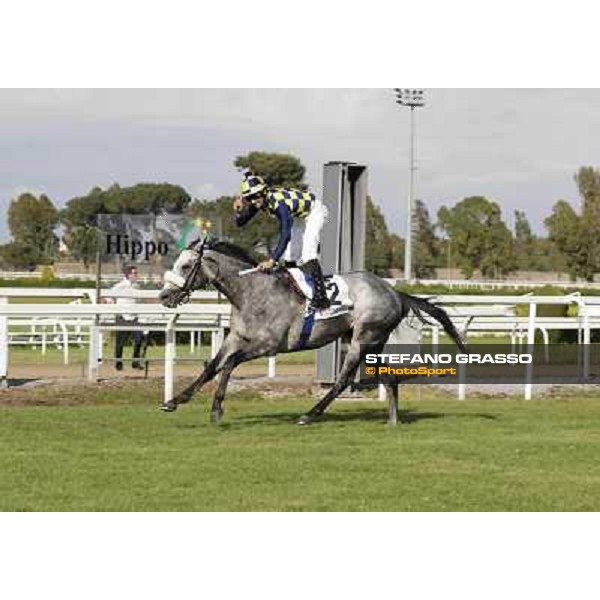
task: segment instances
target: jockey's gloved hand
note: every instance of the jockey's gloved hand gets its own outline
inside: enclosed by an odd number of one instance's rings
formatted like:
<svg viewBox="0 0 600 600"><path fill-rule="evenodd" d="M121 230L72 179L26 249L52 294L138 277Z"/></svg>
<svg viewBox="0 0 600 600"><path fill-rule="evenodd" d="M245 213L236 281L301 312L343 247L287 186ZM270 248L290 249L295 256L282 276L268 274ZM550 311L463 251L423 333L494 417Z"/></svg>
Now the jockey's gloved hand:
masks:
<svg viewBox="0 0 600 600"><path fill-rule="evenodd" d="M266 260L261 262L258 266L258 268L262 271L268 271L273 269L277 264L277 262L272 258L270 258Z"/></svg>

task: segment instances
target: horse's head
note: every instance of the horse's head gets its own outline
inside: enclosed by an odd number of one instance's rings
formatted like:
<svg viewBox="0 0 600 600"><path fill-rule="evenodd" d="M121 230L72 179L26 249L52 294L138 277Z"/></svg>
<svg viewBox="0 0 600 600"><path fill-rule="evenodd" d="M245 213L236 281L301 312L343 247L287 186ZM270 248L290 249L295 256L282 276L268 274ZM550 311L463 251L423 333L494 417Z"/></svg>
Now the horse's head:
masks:
<svg viewBox="0 0 600 600"><path fill-rule="evenodd" d="M205 236L190 243L187 248L183 250L175 262L172 269L164 274L164 286L159 294L160 301L165 307L173 308L188 301L192 292L205 286L210 282L210 277L203 268L203 256L210 240Z"/></svg>

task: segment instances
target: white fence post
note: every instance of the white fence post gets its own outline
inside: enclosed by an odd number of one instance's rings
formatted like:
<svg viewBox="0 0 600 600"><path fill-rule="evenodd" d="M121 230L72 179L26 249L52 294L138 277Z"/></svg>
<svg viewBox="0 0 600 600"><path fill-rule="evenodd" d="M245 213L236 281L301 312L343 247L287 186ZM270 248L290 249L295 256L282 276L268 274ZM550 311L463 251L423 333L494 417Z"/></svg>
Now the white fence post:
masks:
<svg viewBox="0 0 600 600"><path fill-rule="evenodd" d="M458 400L466 400L466 364L462 363L458 365L458 375L459 379L458 388Z"/></svg>
<svg viewBox="0 0 600 600"><path fill-rule="evenodd" d="M3 315L0 318L0 387L4 388L8 386L8 354L9 350L8 329L8 320L7 316ZM0 306L8 304L8 302L6 297L0 297Z"/></svg>
<svg viewBox="0 0 600 600"><path fill-rule="evenodd" d="M439 348L439 344L440 330L438 326L434 325L432 328L431 332L432 340L432 352L437 353Z"/></svg>
<svg viewBox="0 0 600 600"><path fill-rule="evenodd" d="M90 326L90 330L88 354L88 381L98 381L99 359L99 353L100 331L98 325L94 324Z"/></svg>
<svg viewBox="0 0 600 600"><path fill-rule="evenodd" d="M65 365L69 365L69 339L68 328L64 323L60 323L60 328L62 332L63 346L63 361Z"/></svg>
<svg viewBox="0 0 600 600"><path fill-rule="evenodd" d="M529 302L529 307L527 339L528 347L528 353L533 354L534 350L535 336L535 325L537 304L533 302ZM533 384L532 382L533 378L533 361L526 366L526 377L525 392L524 394L525 400L532 400Z"/></svg>
<svg viewBox="0 0 600 600"><path fill-rule="evenodd" d="M274 356L269 356L268 359L268 377L273 379L276 375L276 357Z"/></svg>
<svg viewBox="0 0 600 600"><path fill-rule="evenodd" d="M168 321L165 331L165 354L164 377L164 397L163 402L166 403L173 399L174 385L174 366L176 355L176 345L175 324L178 315L174 314Z"/></svg>
<svg viewBox="0 0 600 600"><path fill-rule="evenodd" d="M215 330L211 331L211 359L214 359L218 351L218 346L219 348L218 341L217 332L218 331Z"/></svg>
<svg viewBox="0 0 600 600"><path fill-rule="evenodd" d="M591 334L588 307L582 302L580 306L583 310L583 376L584 380L588 379L590 375L590 352Z"/></svg>

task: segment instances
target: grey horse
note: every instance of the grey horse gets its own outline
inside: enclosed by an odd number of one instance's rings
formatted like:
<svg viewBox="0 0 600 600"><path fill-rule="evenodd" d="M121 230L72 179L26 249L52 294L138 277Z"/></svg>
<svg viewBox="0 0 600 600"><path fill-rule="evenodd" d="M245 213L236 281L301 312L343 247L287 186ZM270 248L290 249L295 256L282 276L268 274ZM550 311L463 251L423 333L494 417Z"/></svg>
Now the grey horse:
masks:
<svg viewBox="0 0 600 600"><path fill-rule="evenodd" d="M257 266L257 261L242 249L227 241L205 237L191 243L178 257L171 271L165 273L165 282L159 296L163 305L172 308L188 300L191 292L210 284L227 297L232 307L230 331L215 358L208 363L198 378L173 399L161 405L162 410L169 412L176 410L178 405L189 402L198 390L217 375L221 374L212 405L211 420L216 423L223 415L223 402L231 373L241 363L260 357L321 347L341 337L349 344L343 365L334 384L309 412L299 418L298 424L307 424L321 416L334 399L352 382L368 345L369 352L380 352L390 334L411 311L422 320L425 313L437 320L462 351L466 349L458 332L444 310L428 301L396 290L382 279L368 272L354 272L341 275L348 287L353 306L350 311L328 319L316 320L309 339L302 338L305 315L305 300L292 286L285 270L268 273L258 271L241 277L239 272ZM393 386L396 391L395 400L397 413L397 387Z"/></svg>

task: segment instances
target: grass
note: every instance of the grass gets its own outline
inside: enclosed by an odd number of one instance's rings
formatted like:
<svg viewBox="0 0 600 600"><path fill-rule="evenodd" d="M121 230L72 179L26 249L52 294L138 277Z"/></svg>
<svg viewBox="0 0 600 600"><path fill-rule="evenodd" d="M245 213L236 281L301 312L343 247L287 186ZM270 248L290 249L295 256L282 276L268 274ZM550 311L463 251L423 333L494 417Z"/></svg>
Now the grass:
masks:
<svg viewBox="0 0 600 600"><path fill-rule="evenodd" d="M597 397L556 397L530 401L482 398L460 402L428 393L425 400L403 402L405 424L392 429L384 423L385 405L374 401L337 403L321 423L303 429L293 422L312 402L308 397L265 398L254 392L231 393L224 422L217 428L208 424L206 398L167 416L156 411L161 385L155 381L111 389L100 386L60 392L60 398L49 387L31 390L31 402L86 402L80 405L0 407L0 509L4 511L146 511L163 510L218 511L391 511L595 511L600 509L600 404Z"/></svg>

